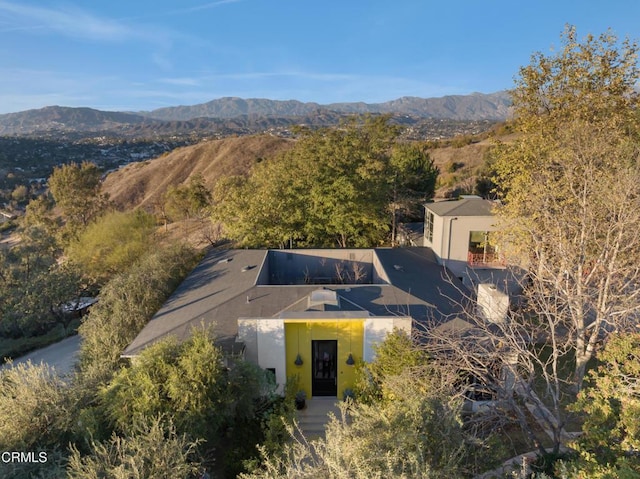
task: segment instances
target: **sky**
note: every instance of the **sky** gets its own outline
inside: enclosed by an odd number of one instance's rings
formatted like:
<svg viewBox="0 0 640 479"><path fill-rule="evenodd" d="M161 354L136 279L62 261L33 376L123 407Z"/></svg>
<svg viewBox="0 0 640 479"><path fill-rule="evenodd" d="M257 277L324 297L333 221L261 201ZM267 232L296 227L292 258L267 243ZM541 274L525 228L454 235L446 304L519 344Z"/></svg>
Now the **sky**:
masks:
<svg viewBox="0 0 640 479"><path fill-rule="evenodd" d="M437 2L430 0L178 0L62 0L58 1L0 0L0 114L54 105L125 111L149 110L168 106L191 105L229 96L247 98L311 101L321 103L364 101L370 103L389 101L403 96L434 97L494 92L511 88L520 67L528 64L534 51L549 54L561 44L561 34L567 24L575 25L580 39L589 33L598 35L610 29L621 38L640 39L640 3L636 0L448 0Z"/></svg>

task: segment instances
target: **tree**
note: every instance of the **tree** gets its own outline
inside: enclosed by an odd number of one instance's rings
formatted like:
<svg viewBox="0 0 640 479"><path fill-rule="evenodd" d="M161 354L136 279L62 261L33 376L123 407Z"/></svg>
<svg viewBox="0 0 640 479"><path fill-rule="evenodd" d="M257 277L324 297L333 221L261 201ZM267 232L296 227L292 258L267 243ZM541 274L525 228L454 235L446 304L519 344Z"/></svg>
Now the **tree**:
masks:
<svg viewBox="0 0 640 479"><path fill-rule="evenodd" d="M0 371L0 412L4 419L0 424L0 448L4 451L28 451L38 447L56 447L62 438L67 437L72 418L66 413L70 405L64 381L48 366L43 364L37 365L29 363L16 365Z"/></svg>
<svg viewBox="0 0 640 479"><path fill-rule="evenodd" d="M302 203L306 186L304 165L296 163L295 159L286 155L277 159L261 162L255 165L249 178L237 177L222 178L216 186L214 194L213 221L222 224L226 235L244 246L263 247L282 247L294 240L304 240L304 207Z"/></svg>
<svg viewBox="0 0 640 479"><path fill-rule="evenodd" d="M587 363L594 355L601 340L611 331L624 330L640 308L638 284L640 269L640 196L636 193L640 176L637 110L638 96L634 89L638 80L637 45L627 40L621 43L609 32L597 38L589 35L581 44L573 27L568 27L563 36L563 48L553 56L535 54L530 65L522 68L513 93L515 130L520 138L511 144L498 145L495 159L496 181L504 206L497 210L502 226L502 250L528 268L528 282L524 292L530 312L521 319L531 320L539 337L551 343L554 357L570 351L576 361L572 381L575 391L581 389Z"/></svg>
<svg viewBox="0 0 640 479"><path fill-rule="evenodd" d="M223 224L228 235L242 245L275 247L295 243L300 246L314 246L365 247L383 243L388 230L387 209L389 185L387 175L389 171L390 151L398 132L397 128L388 124L388 116L352 119L340 128L324 129L313 131L304 130L294 149L275 159L258 163L248 178L237 177L224 179L215 189L213 219Z"/></svg>
<svg viewBox="0 0 640 479"><path fill-rule="evenodd" d="M77 298L82 288L79 272L70 265L58 260L60 249L52 231L55 223L36 212L43 203L36 201L30 203L19 229L21 241L7 252L0 255L1 270L0 275L0 330L3 334L15 337L22 335L31 336L46 333L57 323L62 323L66 330L71 319L68 315L63 314L62 305Z"/></svg>
<svg viewBox="0 0 640 479"><path fill-rule="evenodd" d="M436 182L440 171L434 164L427 151L414 144L400 143L393 148L390 159L390 171L388 175L390 182L390 207L392 215L392 245L395 245L397 223L399 213L410 220L422 221L425 217L422 205L434 195Z"/></svg>
<svg viewBox="0 0 640 479"><path fill-rule="evenodd" d="M224 456L219 459L229 473L233 472L235 476L241 469L242 461L258 454L255 445L263 438L262 421L275 402L275 383L268 381L266 373L255 365L238 360L228 371L223 362L223 353L214 343L210 330L194 331L190 338L179 344L172 337L157 343L144 350L130 367L119 370L101 394L101 401L117 432L126 435L134 433L131 429L132 425L160 416L171 416L177 432L193 440L204 441L198 452L207 458L214 449L224 450Z"/></svg>
<svg viewBox="0 0 640 479"><path fill-rule="evenodd" d="M574 408L584 415L583 433L574 444L579 453L579 460L569 466L584 477L597 478L640 477L640 460L637 455L640 448L640 424L638 420L640 413L640 333L614 335L610 338L605 348L598 356L600 367L589 372L589 384L580 394Z"/></svg>
<svg viewBox="0 0 640 479"><path fill-rule="evenodd" d="M79 235L77 239L72 241L66 249L66 253L69 260L79 265L85 276L98 283L103 283L110 277L119 272L124 272L146 253L154 247L154 233L156 226L154 217L141 210L129 213L111 212L106 214L89 225Z"/></svg>
<svg viewBox="0 0 640 479"><path fill-rule="evenodd" d="M214 345L210 335L202 330L180 345L170 338L155 344L143 351L132 366L118 371L104 392L102 400L106 407L108 416L112 419L118 431L128 433L133 425L147 419L161 415L173 415L177 430L182 433L189 433L192 438L214 439L229 413L229 398L225 394L228 383L227 374L222 362L222 352Z"/></svg>
<svg viewBox="0 0 640 479"><path fill-rule="evenodd" d="M114 436L106 443L98 443L91 439L91 454L83 456L76 447L72 449L67 470L69 478L88 479L110 478L117 479L139 479L167 477L192 477L199 469L199 464L192 459L198 442L189 441L185 435L179 435L170 420L159 417L135 425L132 434L124 437Z"/></svg>
<svg viewBox="0 0 640 479"><path fill-rule="evenodd" d="M522 296L503 320L491 321L467 307L467 326L429 329L430 352L434 358L457 365L461 373L492 395L493 405L489 410L495 420L515 419L542 455L546 454L538 423L551 433L554 454L568 439L565 430L569 413L565 406L581 388L587 364L612 331L625 331L632 325L640 306L636 287L640 271L640 196L636 193L640 174L634 87L638 74L635 62L637 47L628 41L619 46L610 34L577 42L574 28L566 29L563 49L555 56L534 55L531 65L522 68L513 93L517 140L507 144L498 144L492 153L495 182L503 204L497 211L500 230L497 241L521 281Z"/></svg>
<svg viewBox="0 0 640 479"><path fill-rule="evenodd" d="M0 476L19 479L25 479L36 477L51 479L61 477L64 470L64 444L72 438L70 433L74 421L72 396L67 385L48 365L27 363L14 365L0 371L0 413L4 419L0 422L0 451L34 451L35 461L22 463L0 462ZM46 461L44 457L37 454L46 453Z"/></svg>
<svg viewBox="0 0 640 479"><path fill-rule="evenodd" d="M25 202L27 201L29 192L27 186L23 185L19 185L14 188L14 189L11 194L11 198L15 201L19 203Z"/></svg>
<svg viewBox="0 0 640 479"><path fill-rule="evenodd" d="M102 288L98 303L94 305L79 329L79 333L82 337L82 344L80 352L80 366L85 378L91 378L98 384L109 380L120 359L121 352L134 338L196 263L197 259L196 252L185 246L160 249L144 257L130 269L115 276Z"/></svg>
<svg viewBox="0 0 640 479"><path fill-rule="evenodd" d="M55 168L48 182L50 190L56 204L60 208L67 223L66 227L67 235L74 237L80 229L84 228L94 219L104 212L108 205L108 196L100 193L101 173L96 164L88 162L84 162L79 165L75 163L68 164Z"/></svg>
<svg viewBox="0 0 640 479"><path fill-rule="evenodd" d="M190 178L188 185L182 185L170 186L165 194L164 203L164 209L170 218L174 220L189 219L194 217L199 218L204 216L208 213L208 209L211 204L212 195L206 187L203 176L199 173Z"/></svg>
<svg viewBox="0 0 640 479"><path fill-rule="evenodd" d="M268 454L263 450L263 463L250 474L242 475L243 479L300 477L305 478L323 477L334 478L431 478L466 477L482 470L492 462L491 438L477 434L473 426L469 427L462 419L462 397L454 393L451 368L441 369L427 361L423 350L417 349L405 334L397 332L387 338L377 351L378 355L369 370L360 370L362 384L372 382L382 390L383 394L369 394L369 386L357 390L356 402L343 403L340 417L331 419L326 427L325 438L308 441L299 431L291 430L292 440L285 444L283 454Z"/></svg>
<svg viewBox="0 0 640 479"><path fill-rule="evenodd" d="M391 393L385 390L385 384L392 378L403 374L411 370L425 369L428 358L424 351L415 347L410 336L399 330L394 330L392 334L388 335L383 342L373 346L375 358L371 363L358 364L358 373L356 377L355 393L361 402L372 403L390 399Z"/></svg>

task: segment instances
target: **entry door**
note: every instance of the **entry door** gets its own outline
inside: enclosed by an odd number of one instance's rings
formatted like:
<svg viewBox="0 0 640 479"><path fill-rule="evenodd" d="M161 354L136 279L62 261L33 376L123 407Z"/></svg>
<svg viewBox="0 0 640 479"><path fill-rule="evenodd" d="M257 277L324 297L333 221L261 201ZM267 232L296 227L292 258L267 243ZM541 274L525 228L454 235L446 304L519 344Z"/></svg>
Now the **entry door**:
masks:
<svg viewBox="0 0 640 479"><path fill-rule="evenodd" d="M313 357L312 396L337 396L337 340L312 340L312 347Z"/></svg>

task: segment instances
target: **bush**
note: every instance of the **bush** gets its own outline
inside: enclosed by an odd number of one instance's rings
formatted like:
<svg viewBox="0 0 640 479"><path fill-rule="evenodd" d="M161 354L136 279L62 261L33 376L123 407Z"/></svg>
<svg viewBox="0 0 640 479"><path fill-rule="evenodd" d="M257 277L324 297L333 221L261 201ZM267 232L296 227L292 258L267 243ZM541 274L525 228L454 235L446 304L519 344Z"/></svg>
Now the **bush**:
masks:
<svg viewBox="0 0 640 479"><path fill-rule="evenodd" d="M69 390L63 381L57 376L52 368L44 364L34 365L29 362L0 371L0 418L0 451L30 451L40 448L52 450L69 438L69 433L73 419L71 411L71 399L68 395Z"/></svg>
<svg viewBox="0 0 640 479"><path fill-rule="evenodd" d="M83 457L78 450L73 448L67 472L70 479L97 479L106 477L116 479L179 478L191 477L199 468L199 464L193 461L193 456L197 443L188 440L186 436L178 434L170 419L160 417L135 425L131 434L123 437L114 436L106 443L91 442L92 453Z"/></svg>
<svg viewBox="0 0 640 479"><path fill-rule="evenodd" d="M145 257L128 271L115 276L102 290L97 304L93 306L84 323L79 327L79 332L83 339L80 355L80 364L85 377L92 376L99 382L107 382L120 360L120 353L134 338L160 307L195 264L197 259L196 253L188 247L180 246L160 250Z"/></svg>

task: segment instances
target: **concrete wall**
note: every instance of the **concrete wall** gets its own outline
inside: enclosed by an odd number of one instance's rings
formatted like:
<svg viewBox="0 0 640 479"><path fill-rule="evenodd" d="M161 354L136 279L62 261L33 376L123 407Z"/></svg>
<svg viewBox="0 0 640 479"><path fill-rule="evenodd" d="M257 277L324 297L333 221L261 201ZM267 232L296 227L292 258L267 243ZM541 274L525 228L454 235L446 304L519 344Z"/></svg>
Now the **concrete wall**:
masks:
<svg viewBox="0 0 640 479"><path fill-rule="evenodd" d="M238 319L237 323L238 325L238 341L241 341L245 343L245 359L258 365L258 348L257 325L257 319Z"/></svg>
<svg viewBox="0 0 640 479"><path fill-rule="evenodd" d="M278 285L297 284L315 284L356 283L347 279L348 276L354 277L354 267L358 268L361 278L358 283L362 284L373 283L373 249L310 249L308 250L269 250L267 260L258 277L258 284L274 284ZM344 272L343 281L338 281L336 271L337 266Z"/></svg>
<svg viewBox="0 0 640 479"><path fill-rule="evenodd" d="M283 387L287 379L285 357L285 341L284 322L280 319L260 319L257 323L258 363L262 368L266 369L273 368L276 372L276 381L279 386Z"/></svg>

